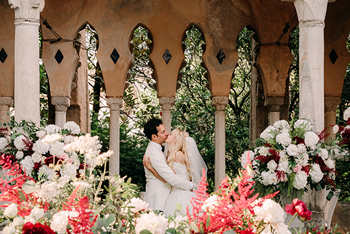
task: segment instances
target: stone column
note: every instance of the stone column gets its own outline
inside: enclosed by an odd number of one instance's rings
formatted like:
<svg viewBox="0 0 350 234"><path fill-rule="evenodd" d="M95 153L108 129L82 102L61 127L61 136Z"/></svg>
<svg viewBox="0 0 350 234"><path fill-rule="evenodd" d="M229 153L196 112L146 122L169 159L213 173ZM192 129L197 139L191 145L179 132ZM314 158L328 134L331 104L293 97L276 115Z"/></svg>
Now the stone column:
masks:
<svg viewBox="0 0 350 234"><path fill-rule="evenodd" d="M67 97L52 97L51 100L51 104L55 106L55 125L59 126L59 127L63 128L64 124L66 123L66 119L67 109L70 105L70 99Z"/></svg>
<svg viewBox="0 0 350 234"><path fill-rule="evenodd" d="M11 97L0 97L0 127L1 127L3 123L8 123L10 122L10 118L9 111L11 106L12 108L13 104L13 98Z"/></svg>
<svg viewBox="0 0 350 234"><path fill-rule="evenodd" d="M273 125L275 122L280 120L280 108L284 103L284 97L269 97L265 99L264 104L268 109L268 123L269 125Z"/></svg>
<svg viewBox="0 0 350 234"><path fill-rule="evenodd" d="M15 119L18 123L23 120L31 121L35 122L40 127L40 100L39 93L40 95L39 52L39 33L38 29L40 24L40 13L44 7L44 0L9 0L10 7L15 10L15 75L14 90L15 112Z"/></svg>
<svg viewBox="0 0 350 234"><path fill-rule="evenodd" d="M228 97L224 96L215 96L212 98L212 102L215 107L216 111L215 112L215 187L217 190L225 176L225 110L226 106L228 103Z"/></svg>
<svg viewBox="0 0 350 234"><path fill-rule="evenodd" d="M335 125L336 123L336 109L338 104L339 106L341 97L325 97L325 101L324 99L325 105L325 126L323 127L327 128L326 133L327 134L331 134L327 137L335 139L335 134L333 134L333 130L331 126L329 125Z"/></svg>
<svg viewBox="0 0 350 234"><path fill-rule="evenodd" d="M115 174L119 175L120 173L120 142L119 144L120 138L120 128L119 124L120 112L120 106L122 105L123 99L121 98L108 98L107 101L108 106L109 104L110 110L110 131L109 146L110 150L114 150L114 154L110 157L109 162L109 169L110 175L114 175Z"/></svg>
<svg viewBox="0 0 350 234"><path fill-rule="evenodd" d="M311 122L314 130L318 132L322 131L324 128L324 32L325 22L324 24L327 8L328 0L295 0L294 3L297 13L299 21L300 34L299 41L299 55L300 67L299 71L300 77L299 89L300 105L300 112L299 117L309 119Z"/></svg>
<svg viewBox="0 0 350 234"><path fill-rule="evenodd" d="M174 97L160 97L159 102L162 108L162 120L167 132L170 133L171 131L171 108L174 104Z"/></svg>

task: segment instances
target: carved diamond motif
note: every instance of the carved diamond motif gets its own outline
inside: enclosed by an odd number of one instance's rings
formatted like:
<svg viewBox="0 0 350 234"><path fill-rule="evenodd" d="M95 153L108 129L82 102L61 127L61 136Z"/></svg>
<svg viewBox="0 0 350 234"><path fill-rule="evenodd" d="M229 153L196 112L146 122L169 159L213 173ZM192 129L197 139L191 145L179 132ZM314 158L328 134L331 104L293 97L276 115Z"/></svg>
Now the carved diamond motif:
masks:
<svg viewBox="0 0 350 234"><path fill-rule="evenodd" d="M163 53L163 58L166 63L167 64L168 64L172 57L172 56L168 49L167 48L164 54Z"/></svg>
<svg viewBox="0 0 350 234"><path fill-rule="evenodd" d="M62 61L64 57L63 56L62 52L58 49L58 51L56 53L55 57L54 57L56 60L59 65Z"/></svg>
<svg viewBox="0 0 350 234"><path fill-rule="evenodd" d="M338 57L338 56L334 49L333 49L330 54L329 57L333 65L334 65Z"/></svg>
<svg viewBox="0 0 350 234"><path fill-rule="evenodd" d="M217 55L218 56L216 56L220 64L222 64L222 63L226 57L223 51L221 50L220 50Z"/></svg>
<svg viewBox="0 0 350 234"><path fill-rule="evenodd" d="M114 63L115 65L116 63L120 57L120 56L116 49L114 49L110 56L112 60Z"/></svg>
<svg viewBox="0 0 350 234"><path fill-rule="evenodd" d="M3 64L4 63L7 57L7 55L4 49L2 48L0 52L0 60Z"/></svg>

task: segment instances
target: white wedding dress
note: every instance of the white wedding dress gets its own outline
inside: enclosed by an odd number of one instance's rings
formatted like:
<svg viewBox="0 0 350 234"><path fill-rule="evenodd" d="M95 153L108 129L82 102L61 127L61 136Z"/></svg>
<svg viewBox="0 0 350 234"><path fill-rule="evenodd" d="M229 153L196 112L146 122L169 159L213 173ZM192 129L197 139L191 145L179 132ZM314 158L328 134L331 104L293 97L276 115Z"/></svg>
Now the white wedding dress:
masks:
<svg viewBox="0 0 350 234"><path fill-rule="evenodd" d="M164 213L165 216L169 215L174 215L174 212L176 208L176 203L180 203L182 207L182 214L186 216L186 208L188 205L190 213L192 214L192 206L190 202L192 197L195 197L195 193L190 191L181 189L173 186L165 204ZM189 174L187 170L186 165L178 162L174 162L173 167L174 170L176 174L177 175L182 178L189 180Z"/></svg>

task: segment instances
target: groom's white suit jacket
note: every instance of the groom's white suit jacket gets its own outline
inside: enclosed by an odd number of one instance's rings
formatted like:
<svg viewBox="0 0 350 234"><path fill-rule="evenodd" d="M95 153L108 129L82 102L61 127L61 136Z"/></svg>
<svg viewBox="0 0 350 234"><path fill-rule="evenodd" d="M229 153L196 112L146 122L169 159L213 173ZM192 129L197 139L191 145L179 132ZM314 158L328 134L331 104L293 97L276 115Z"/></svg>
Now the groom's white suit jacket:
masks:
<svg viewBox="0 0 350 234"><path fill-rule="evenodd" d="M157 144L150 142L147 147L145 155L150 157L151 163L153 167L163 179L169 183L165 183L156 178L148 169L144 167L145 171L146 181L146 192L144 196L144 200L149 204L149 208L153 210L161 210L163 211L166 200L171 190L171 186L178 187L188 191L191 183L187 180L178 177L168 165L167 165L165 156L161 149Z"/></svg>

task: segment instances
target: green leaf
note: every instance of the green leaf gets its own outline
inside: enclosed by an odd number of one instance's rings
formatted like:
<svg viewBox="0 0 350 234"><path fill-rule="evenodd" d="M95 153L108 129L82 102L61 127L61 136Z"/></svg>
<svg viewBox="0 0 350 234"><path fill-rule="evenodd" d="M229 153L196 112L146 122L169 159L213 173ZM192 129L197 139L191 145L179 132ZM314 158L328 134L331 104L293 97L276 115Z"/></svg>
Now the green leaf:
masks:
<svg viewBox="0 0 350 234"><path fill-rule="evenodd" d="M316 191L321 191L322 189L322 187L319 183L316 188Z"/></svg>
<svg viewBox="0 0 350 234"><path fill-rule="evenodd" d="M327 196L326 198L329 202L331 200L334 194L334 192L332 191L330 191Z"/></svg>
<svg viewBox="0 0 350 234"><path fill-rule="evenodd" d="M115 216L112 214L113 215L109 215L106 220L105 222L106 226L110 226L115 220Z"/></svg>
<svg viewBox="0 0 350 234"><path fill-rule="evenodd" d="M234 234L236 233L232 230L227 230L229 231L226 231L222 234Z"/></svg>
<svg viewBox="0 0 350 234"><path fill-rule="evenodd" d="M175 228L171 228L166 230L166 234L176 234L176 229Z"/></svg>
<svg viewBox="0 0 350 234"><path fill-rule="evenodd" d="M149 230L145 229L141 231L140 234L152 234Z"/></svg>
<svg viewBox="0 0 350 234"><path fill-rule="evenodd" d="M29 194L34 192L36 188L36 183L33 181L27 181L27 182L23 184L22 189L26 194Z"/></svg>
<svg viewBox="0 0 350 234"><path fill-rule="evenodd" d="M20 201L26 201L26 198L23 192L20 190L19 193L20 197Z"/></svg>

